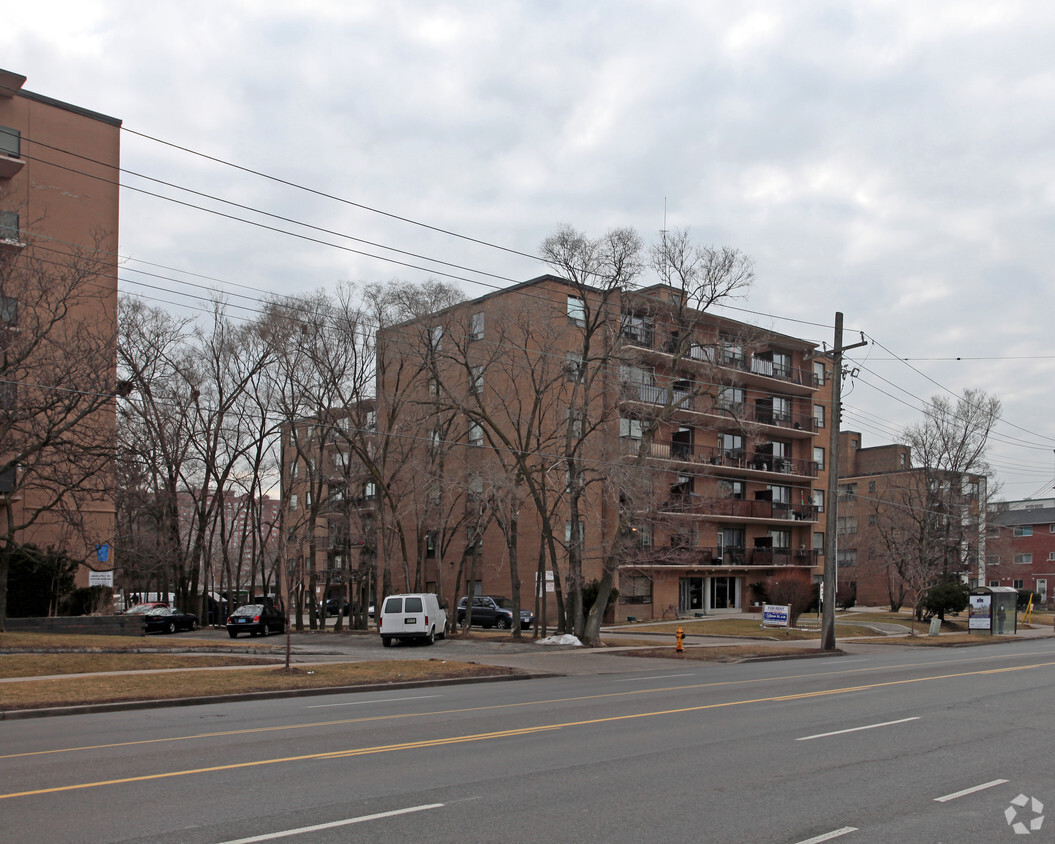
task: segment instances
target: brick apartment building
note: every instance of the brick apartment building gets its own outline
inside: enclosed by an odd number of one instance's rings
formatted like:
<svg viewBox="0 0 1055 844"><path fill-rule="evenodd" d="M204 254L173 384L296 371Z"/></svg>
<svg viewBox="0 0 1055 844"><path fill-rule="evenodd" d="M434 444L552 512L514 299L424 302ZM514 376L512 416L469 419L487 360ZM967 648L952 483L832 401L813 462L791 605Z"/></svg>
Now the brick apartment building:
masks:
<svg viewBox="0 0 1055 844"><path fill-rule="evenodd" d="M33 543L42 548L53 546L83 563L76 584L88 585L88 570L111 570L114 514L111 471L115 425L119 134L121 121L23 89L24 76L0 69L0 407L0 543Z"/></svg>
<svg viewBox="0 0 1055 844"><path fill-rule="evenodd" d="M857 604L876 606L911 601L913 584L898 574L895 555L903 555L901 561L906 572L922 571L919 558L927 555L930 571L940 571L973 587L985 582L985 523L986 477L956 474L913 466L911 447L899 443L864 448L860 432L844 431L840 432L836 552L838 585L849 583L855 588Z"/></svg>
<svg viewBox="0 0 1055 844"><path fill-rule="evenodd" d="M425 536L416 585L456 599L471 576L485 592L509 595L519 581L523 606L537 606L553 619L553 590L568 576L571 554L581 553L583 581L598 578L606 561L616 560L619 598L614 617L658 618L745 608L757 600L751 584L793 576L811 584L821 572L830 379L810 342L692 309L678 290L662 285L635 291L601 292L546 275L378 333L378 437L396 437L403 447L403 475L394 479L406 517ZM398 549L381 536L377 548L382 569L398 570ZM586 325L599 314L590 351L583 352Z"/></svg>
<svg viewBox="0 0 1055 844"><path fill-rule="evenodd" d="M986 585L1028 589L1036 593L1038 602L1047 605L1052 601L1052 589L1055 585L1055 498L1001 502L992 508L989 515L986 572Z"/></svg>

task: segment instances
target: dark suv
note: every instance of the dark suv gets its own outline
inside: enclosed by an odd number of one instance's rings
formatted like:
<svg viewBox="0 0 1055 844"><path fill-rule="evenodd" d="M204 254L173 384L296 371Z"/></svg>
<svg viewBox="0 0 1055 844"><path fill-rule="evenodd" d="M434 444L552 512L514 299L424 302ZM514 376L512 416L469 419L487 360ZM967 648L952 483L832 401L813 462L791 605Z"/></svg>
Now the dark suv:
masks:
<svg viewBox="0 0 1055 844"><path fill-rule="evenodd" d="M514 613L512 601L505 597L484 595L473 597L471 619L472 625L481 626L487 628L510 629L513 623ZM459 601L457 609L457 622L458 626L464 626L468 597L463 597ZM529 610L520 609L521 629L530 628L534 621L533 615Z"/></svg>

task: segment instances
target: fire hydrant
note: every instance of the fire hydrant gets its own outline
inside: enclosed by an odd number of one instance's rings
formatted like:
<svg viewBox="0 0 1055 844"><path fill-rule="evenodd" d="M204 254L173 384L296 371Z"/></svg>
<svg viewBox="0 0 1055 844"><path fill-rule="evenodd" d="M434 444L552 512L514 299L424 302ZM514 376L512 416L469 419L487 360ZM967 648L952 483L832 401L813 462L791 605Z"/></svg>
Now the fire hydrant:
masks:
<svg viewBox="0 0 1055 844"><path fill-rule="evenodd" d="M676 652L680 653L684 651L683 645L684 633L682 627L678 626L675 636L676 640Z"/></svg>

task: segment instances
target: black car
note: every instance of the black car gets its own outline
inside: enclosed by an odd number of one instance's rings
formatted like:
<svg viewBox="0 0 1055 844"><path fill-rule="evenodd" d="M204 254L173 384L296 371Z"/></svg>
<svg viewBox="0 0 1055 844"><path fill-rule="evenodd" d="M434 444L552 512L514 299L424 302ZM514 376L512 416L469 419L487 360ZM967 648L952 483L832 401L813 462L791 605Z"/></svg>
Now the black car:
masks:
<svg viewBox="0 0 1055 844"><path fill-rule="evenodd" d="M471 621L473 625L482 626L486 628L510 629L513 625L514 611L512 601L505 597L484 595L485 596L474 596L472 606ZM457 611L457 624L464 627L468 597L462 597L458 604ZM521 629L530 628L534 621L533 612L521 608L520 613Z"/></svg>
<svg viewBox="0 0 1055 844"><path fill-rule="evenodd" d="M284 614L272 606L261 604L246 604L236 609L227 619L226 626L230 637L235 638L241 632L266 636L271 632L285 632L286 619Z"/></svg>
<svg viewBox="0 0 1055 844"><path fill-rule="evenodd" d="M186 613L174 607L163 606L150 609L143 614L145 625L145 632L174 633L178 630L183 631L190 631L197 630L199 625L198 615Z"/></svg>

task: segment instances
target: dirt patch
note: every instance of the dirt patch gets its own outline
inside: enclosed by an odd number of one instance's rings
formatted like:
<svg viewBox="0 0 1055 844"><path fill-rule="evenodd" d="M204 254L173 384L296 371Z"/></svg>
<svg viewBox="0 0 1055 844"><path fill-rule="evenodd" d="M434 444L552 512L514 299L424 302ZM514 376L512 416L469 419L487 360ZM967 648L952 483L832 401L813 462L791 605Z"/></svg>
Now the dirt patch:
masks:
<svg viewBox="0 0 1055 844"><path fill-rule="evenodd" d="M299 666L289 674L282 668L261 668L233 671L188 671L66 678L12 682L3 684L0 711L144 700L169 700L193 697L229 695L256 692L322 688L334 688L428 680L512 676L521 673L513 669L433 659Z"/></svg>
<svg viewBox="0 0 1055 844"><path fill-rule="evenodd" d="M186 668L199 668L241 665L266 665L276 663L276 658L253 658L230 655L112 653L41 653L21 654L0 654L0 678L40 677L51 675L70 675L103 672L128 671L151 671Z"/></svg>
<svg viewBox="0 0 1055 844"><path fill-rule="evenodd" d="M818 649L798 647L764 646L745 645L722 647L689 646L679 653L673 647L661 648L646 648L617 651L615 655L631 657L674 659L696 661L735 662L750 658L815 656L824 653Z"/></svg>

